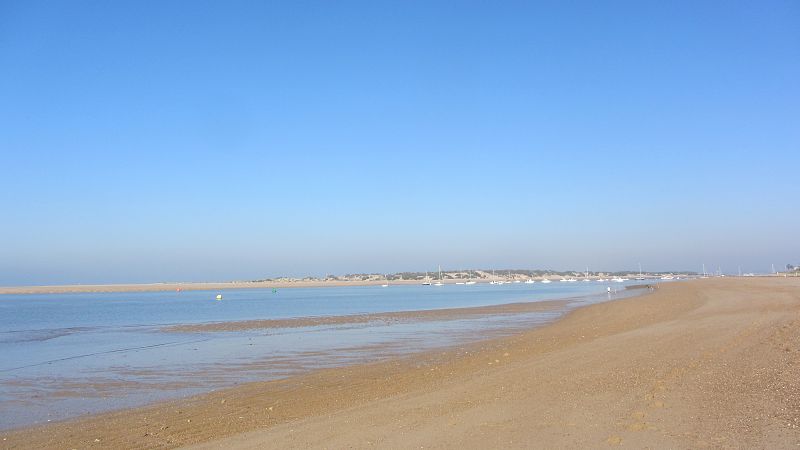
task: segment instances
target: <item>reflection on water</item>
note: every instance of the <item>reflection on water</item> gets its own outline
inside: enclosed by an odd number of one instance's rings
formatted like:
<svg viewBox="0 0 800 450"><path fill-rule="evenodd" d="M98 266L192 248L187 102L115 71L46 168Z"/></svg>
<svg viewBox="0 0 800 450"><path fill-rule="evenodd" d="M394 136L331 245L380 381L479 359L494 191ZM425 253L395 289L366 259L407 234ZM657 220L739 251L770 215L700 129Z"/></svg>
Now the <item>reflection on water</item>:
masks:
<svg viewBox="0 0 800 450"><path fill-rule="evenodd" d="M608 300L604 284L574 286L449 286L438 288L412 286L297 289L283 289L276 295L267 290L226 291L225 302L215 302L211 292L182 293L80 294L0 297L0 394L0 430L199 393L250 381L275 379L310 370L378 360L418 351L511 334L555 319L568 310L584 304ZM574 297L559 310L415 322L378 322L225 332L183 333L163 332L164 324L351 314L405 310L478 306L524 301L538 301Z"/></svg>

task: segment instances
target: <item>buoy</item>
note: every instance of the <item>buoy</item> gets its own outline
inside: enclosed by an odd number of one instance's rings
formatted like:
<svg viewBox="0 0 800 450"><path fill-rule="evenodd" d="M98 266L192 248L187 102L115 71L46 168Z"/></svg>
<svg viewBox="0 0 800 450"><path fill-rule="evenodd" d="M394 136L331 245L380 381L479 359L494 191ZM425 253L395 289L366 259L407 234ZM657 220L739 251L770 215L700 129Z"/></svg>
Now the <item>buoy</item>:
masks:
<svg viewBox="0 0 800 450"><path fill-rule="evenodd" d="M216 296L216 300L222 300L222 296L223 295L219 294Z"/></svg>

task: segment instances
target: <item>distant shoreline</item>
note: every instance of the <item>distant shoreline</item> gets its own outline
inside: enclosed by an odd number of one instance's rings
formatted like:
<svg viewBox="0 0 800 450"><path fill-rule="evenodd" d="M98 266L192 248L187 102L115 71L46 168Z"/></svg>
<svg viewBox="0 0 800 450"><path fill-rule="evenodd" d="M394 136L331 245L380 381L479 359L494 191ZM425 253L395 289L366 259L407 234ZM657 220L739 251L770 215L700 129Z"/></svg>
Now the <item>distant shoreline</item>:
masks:
<svg viewBox="0 0 800 450"><path fill-rule="evenodd" d="M149 283L103 284L46 285L34 286L18 286L0 287L0 295L41 294L94 293L153 292L208 290L207 291L238 289L306 288L360 286L380 286L388 282L385 280L282 280L278 281L244 281L222 282L171 282ZM424 280L389 280L388 285L420 285ZM475 278L471 279L483 285L493 280L508 280L505 276ZM553 274L546 276L534 276L530 278L538 282L546 278L558 283L560 275ZM464 279L450 279L441 280L443 284L449 285L464 282ZM646 277L645 282L659 281L659 277ZM595 282L599 277L590 275L589 280ZM517 280L524 279L517 276Z"/></svg>
<svg viewBox="0 0 800 450"><path fill-rule="evenodd" d="M387 284L387 280L355 280L351 281L337 280L328 281L320 280L299 280L295 281L247 281L225 282L174 282L130 284L87 284L30 286L0 287L0 295L21 294L43 294L88 293L145 292L188 291L206 290L211 291L221 290L242 289L306 288L361 286L379 286ZM388 285L421 285L423 280L390 280ZM451 285L465 280L447 279L441 283ZM472 280L485 284L493 279ZM542 278L533 277L538 281Z"/></svg>
<svg viewBox="0 0 800 450"><path fill-rule="evenodd" d="M147 292L213 290L245 289L298 288L328 287L343 286L363 286L380 285L386 283L385 281L273 281L233 282L176 282L129 284L88 284L68 285L34 286L0 287L0 295L7 294L52 294L75 293L104 293L127 292ZM399 285L409 285L420 284L422 281L410 280L397 280L389 283ZM445 280L445 284L454 284L455 280Z"/></svg>

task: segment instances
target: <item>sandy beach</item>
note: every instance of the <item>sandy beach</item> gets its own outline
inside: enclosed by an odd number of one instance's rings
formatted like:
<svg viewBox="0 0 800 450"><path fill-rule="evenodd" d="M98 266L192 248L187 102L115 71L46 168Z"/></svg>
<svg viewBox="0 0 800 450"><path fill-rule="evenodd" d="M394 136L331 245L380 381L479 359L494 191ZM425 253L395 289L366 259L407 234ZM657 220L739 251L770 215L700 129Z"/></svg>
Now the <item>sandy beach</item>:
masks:
<svg viewBox="0 0 800 450"><path fill-rule="evenodd" d="M727 279L692 280L665 284L652 294L579 308L555 323L508 338L494 339L445 351L428 352L386 362L323 370L282 380L247 384L196 397L42 426L0 433L2 448L370 448L766 448L796 448L800 443L800 300L800 280L775 278Z"/></svg>

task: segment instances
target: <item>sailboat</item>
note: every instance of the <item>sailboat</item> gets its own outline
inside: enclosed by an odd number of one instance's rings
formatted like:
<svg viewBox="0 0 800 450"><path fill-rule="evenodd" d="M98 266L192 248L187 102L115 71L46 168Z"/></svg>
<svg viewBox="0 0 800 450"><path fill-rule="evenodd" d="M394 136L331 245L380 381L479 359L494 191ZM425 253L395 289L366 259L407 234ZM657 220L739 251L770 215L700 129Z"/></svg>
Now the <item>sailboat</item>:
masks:
<svg viewBox="0 0 800 450"><path fill-rule="evenodd" d="M639 280L644 280L645 278L642 274L641 262L640 264L639 262L639 276L634 279Z"/></svg>
<svg viewBox="0 0 800 450"><path fill-rule="evenodd" d="M443 286L442 279L441 271L441 267L440 264L438 268L439 275L439 279L435 284L434 282L434 286Z"/></svg>
<svg viewBox="0 0 800 450"><path fill-rule="evenodd" d="M476 284L476 281L473 281L471 277L471 271L468 271L468 280L465 284L469 285L473 285Z"/></svg>
<svg viewBox="0 0 800 450"><path fill-rule="evenodd" d="M587 266L585 274L585 279L584 277L583 281L586 282L592 281L589 278L589 273L588 268Z"/></svg>
<svg viewBox="0 0 800 450"><path fill-rule="evenodd" d="M385 276L386 281L385 283L380 286L382 287L387 287L389 286L388 281L388 275Z"/></svg>
<svg viewBox="0 0 800 450"><path fill-rule="evenodd" d="M422 285L430 286L431 284L428 273L426 270L426 275L423 281Z"/></svg>
<svg viewBox="0 0 800 450"><path fill-rule="evenodd" d="M468 281L464 284L469 285L473 285L477 283L471 279L471 271L468 271Z"/></svg>

